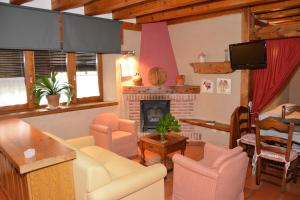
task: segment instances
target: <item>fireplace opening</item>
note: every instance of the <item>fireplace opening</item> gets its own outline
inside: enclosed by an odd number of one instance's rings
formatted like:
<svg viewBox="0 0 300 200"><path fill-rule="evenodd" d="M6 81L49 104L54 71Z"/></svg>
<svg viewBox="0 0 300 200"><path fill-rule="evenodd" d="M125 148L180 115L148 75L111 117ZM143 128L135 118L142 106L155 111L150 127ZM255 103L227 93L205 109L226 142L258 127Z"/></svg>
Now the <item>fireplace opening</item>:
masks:
<svg viewBox="0 0 300 200"><path fill-rule="evenodd" d="M170 113L170 100L141 100L140 103L140 119L141 131L144 132L154 132L157 125L161 117L168 113Z"/></svg>

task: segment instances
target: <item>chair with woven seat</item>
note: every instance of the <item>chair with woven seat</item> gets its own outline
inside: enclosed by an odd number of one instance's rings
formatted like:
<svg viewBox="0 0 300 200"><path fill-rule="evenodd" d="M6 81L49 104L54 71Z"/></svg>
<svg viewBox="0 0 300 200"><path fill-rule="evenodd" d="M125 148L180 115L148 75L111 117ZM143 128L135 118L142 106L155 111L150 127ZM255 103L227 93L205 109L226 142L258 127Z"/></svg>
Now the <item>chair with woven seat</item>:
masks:
<svg viewBox="0 0 300 200"><path fill-rule="evenodd" d="M132 120L120 119L116 114L112 113L107 113L103 114L97 115L90 125L90 135L94 136L96 145L103 147L116 153L127 158L137 156L138 152L137 147L137 138L138 140L137 131L137 123Z"/></svg>
<svg viewBox="0 0 300 200"><path fill-rule="evenodd" d="M251 133L250 112L249 107L240 106L236 108L231 117L231 133L230 144L230 148L233 148L237 146L242 146L247 152L250 157L252 153L255 145L255 134Z"/></svg>
<svg viewBox="0 0 300 200"><path fill-rule="evenodd" d="M298 153L292 149L292 141L294 129L294 124L289 125L277 120L268 118L261 121L256 121L256 151L253 159L256 166L256 184L260 185L262 159L271 161L277 163L284 163L281 185L282 190L284 191L287 180L289 174L293 175L295 181L295 167L294 163L298 157ZM288 139L275 136L267 136L269 135L264 136L260 135L260 129L270 130L272 129L280 132L288 134ZM287 174L291 171L292 173Z"/></svg>

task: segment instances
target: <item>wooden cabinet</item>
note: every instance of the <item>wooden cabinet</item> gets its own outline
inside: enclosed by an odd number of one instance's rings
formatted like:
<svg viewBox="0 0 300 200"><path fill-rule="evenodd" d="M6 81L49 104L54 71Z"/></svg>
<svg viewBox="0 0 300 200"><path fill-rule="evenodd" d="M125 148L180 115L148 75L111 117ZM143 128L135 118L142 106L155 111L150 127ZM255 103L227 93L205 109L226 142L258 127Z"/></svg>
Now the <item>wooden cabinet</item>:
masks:
<svg viewBox="0 0 300 200"><path fill-rule="evenodd" d="M0 185L1 189L6 196L8 200L40 200L44 199L51 200L57 200L61 199L68 200L75 200L73 181L72 161L75 157L75 152L57 141L44 134L22 121L17 119L16 119L1 121L0 124ZM36 156L27 160L23 155L23 151L29 148L35 148L36 152Z"/></svg>

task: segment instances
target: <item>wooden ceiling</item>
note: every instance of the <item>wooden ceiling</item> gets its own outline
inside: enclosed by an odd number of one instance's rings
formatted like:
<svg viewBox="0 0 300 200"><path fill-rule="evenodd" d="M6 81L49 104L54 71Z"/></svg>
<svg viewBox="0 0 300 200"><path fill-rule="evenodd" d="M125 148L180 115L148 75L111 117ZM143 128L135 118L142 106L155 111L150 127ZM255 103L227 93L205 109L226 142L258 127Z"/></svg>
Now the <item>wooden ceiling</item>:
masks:
<svg viewBox="0 0 300 200"><path fill-rule="evenodd" d="M278 24L295 22L300 21L300 0L51 0L52 9L60 11L83 6L84 8L85 15L91 16L109 13L112 13L113 19L119 19L117 20L136 18L138 24L162 21L166 21L170 23L183 22L187 20L193 20L207 16L217 15L221 13L228 13L241 10L243 8L250 8L258 25L269 24ZM33 0L9 0L13 4L22 4Z"/></svg>

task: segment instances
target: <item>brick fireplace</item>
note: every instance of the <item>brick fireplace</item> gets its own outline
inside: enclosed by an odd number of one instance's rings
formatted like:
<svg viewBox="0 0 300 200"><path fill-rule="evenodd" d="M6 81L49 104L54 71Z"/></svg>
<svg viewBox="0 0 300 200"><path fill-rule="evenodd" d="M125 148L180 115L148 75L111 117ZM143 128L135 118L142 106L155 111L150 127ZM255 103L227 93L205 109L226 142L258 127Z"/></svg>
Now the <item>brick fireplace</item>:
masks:
<svg viewBox="0 0 300 200"><path fill-rule="evenodd" d="M134 120L138 123L139 136L142 136L148 133L142 131L141 127L141 101L146 100L168 100L170 103L170 112L176 119L189 118L194 118L195 102L198 93L200 93L200 88L197 86L135 86L126 86L122 88L125 102L125 106L128 114L129 119ZM181 129L183 135L189 137L190 140L196 140L196 141L201 139L201 134L197 133L196 129L191 125L181 123Z"/></svg>

